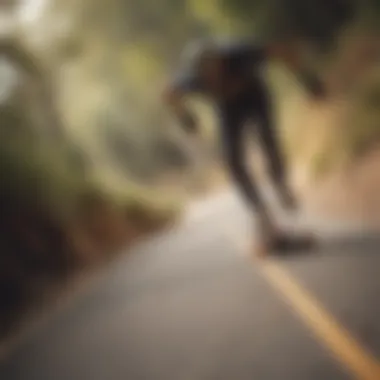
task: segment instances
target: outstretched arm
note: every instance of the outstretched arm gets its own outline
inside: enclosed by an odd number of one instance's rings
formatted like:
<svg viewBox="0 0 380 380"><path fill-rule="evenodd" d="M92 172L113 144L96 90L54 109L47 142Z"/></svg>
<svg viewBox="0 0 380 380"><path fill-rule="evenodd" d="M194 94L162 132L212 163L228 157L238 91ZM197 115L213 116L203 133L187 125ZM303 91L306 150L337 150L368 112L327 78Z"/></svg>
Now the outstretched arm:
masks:
<svg viewBox="0 0 380 380"><path fill-rule="evenodd" d="M293 73L300 83L313 98L318 99L323 99L326 95L326 89L325 85L321 79L316 73L305 65L304 61L300 52L300 46L288 44L290 45L281 47L279 52L275 47L272 51L269 47L268 55L280 60L284 64L287 69Z"/></svg>
<svg viewBox="0 0 380 380"><path fill-rule="evenodd" d="M187 93L182 87L175 84L170 84L165 88L163 96L164 101L170 108L180 123L185 129L189 133L195 133L197 128L197 124L195 119L192 114L184 104L184 98Z"/></svg>
<svg viewBox="0 0 380 380"><path fill-rule="evenodd" d="M195 75L188 75L180 75L174 78L166 87L163 95L164 101L170 108L180 123L188 133L197 133L197 123L193 115L184 104L184 99L188 94L195 93L201 91L201 86Z"/></svg>

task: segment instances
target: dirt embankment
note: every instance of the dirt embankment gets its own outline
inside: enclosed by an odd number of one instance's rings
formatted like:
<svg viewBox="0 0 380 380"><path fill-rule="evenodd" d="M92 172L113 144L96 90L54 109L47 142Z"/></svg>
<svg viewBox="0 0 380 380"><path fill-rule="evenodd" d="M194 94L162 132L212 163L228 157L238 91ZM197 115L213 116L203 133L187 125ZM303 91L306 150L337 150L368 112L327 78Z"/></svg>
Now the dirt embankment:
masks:
<svg viewBox="0 0 380 380"><path fill-rule="evenodd" d="M0 342L14 334L20 324L35 311L39 311L48 305L79 277L80 278L111 260L117 253L130 247L140 238L158 231L175 222L178 210L142 198L128 199L120 203L101 193L90 191L80 196L71 217L63 221L54 217L43 209L26 204L22 204L0 195L0 204L2 211L0 219L0 241L2 252L0 256Z"/></svg>
<svg viewBox="0 0 380 380"><path fill-rule="evenodd" d="M324 103L309 105L305 103L298 105L298 116L287 116L298 122L291 137L293 153L293 183L297 191L314 212L328 217L348 219L375 226L380 225L380 144L376 142L377 137L376 130L373 131L373 141L368 140L367 148L356 154L346 142L357 138L355 133L353 133L350 117L353 113L352 104L348 101L338 100ZM362 126L358 123L354 131ZM363 124L367 121L363 119Z"/></svg>
<svg viewBox="0 0 380 380"><path fill-rule="evenodd" d="M302 188L302 196L316 213L321 214L327 217L335 217L347 219L357 222L361 222L366 225L370 225L376 228L380 226L380 149L375 149L360 160L344 171L334 172L315 185L310 183Z"/></svg>

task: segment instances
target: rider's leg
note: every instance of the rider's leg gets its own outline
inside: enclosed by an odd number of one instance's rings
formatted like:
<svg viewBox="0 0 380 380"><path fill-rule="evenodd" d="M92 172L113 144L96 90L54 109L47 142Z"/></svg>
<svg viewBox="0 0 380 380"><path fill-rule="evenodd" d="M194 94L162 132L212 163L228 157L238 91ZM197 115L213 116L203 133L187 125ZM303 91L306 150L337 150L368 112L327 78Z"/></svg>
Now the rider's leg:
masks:
<svg viewBox="0 0 380 380"><path fill-rule="evenodd" d="M265 250L276 230L273 220L265 203L261 196L253 179L249 174L248 171L244 149L244 138L243 133L246 119L243 113L235 112L231 110L222 114L221 120L222 140L225 158L232 178L237 185L245 199L248 203L253 212L257 215L261 248Z"/></svg>
<svg viewBox="0 0 380 380"><path fill-rule="evenodd" d="M268 157L272 178L273 181L276 186L282 201L285 206L290 207L295 207L295 201L292 193L287 185L286 170L284 159L280 146L273 121L273 115L268 96L267 96L264 90L262 95L255 96L252 109L258 123L257 127L261 141ZM271 239L268 243L271 246L268 248L284 252L288 251L308 249L314 246L314 240L311 234L305 233L300 234L293 231L291 232L288 228L285 230L277 230L272 234Z"/></svg>
<svg viewBox="0 0 380 380"><path fill-rule="evenodd" d="M254 110L257 123L258 134L265 152L268 159L270 175L273 182L284 206L292 208L295 204L295 201L287 185L286 164L284 155L281 148L274 120L272 107L269 94L264 89L255 96L255 105Z"/></svg>

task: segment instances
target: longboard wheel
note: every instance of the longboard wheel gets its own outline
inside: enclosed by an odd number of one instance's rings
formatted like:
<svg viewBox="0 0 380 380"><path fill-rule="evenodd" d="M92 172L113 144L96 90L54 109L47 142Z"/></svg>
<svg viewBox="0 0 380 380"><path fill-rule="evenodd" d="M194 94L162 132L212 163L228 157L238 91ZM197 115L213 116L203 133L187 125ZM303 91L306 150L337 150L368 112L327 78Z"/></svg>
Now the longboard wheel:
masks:
<svg viewBox="0 0 380 380"><path fill-rule="evenodd" d="M317 246L317 242L315 238L312 234L305 234L289 233L285 232L278 235L268 241L262 241L255 245L255 257L259 259L263 259L268 256L275 255L273 256L290 255L310 251Z"/></svg>
<svg viewBox="0 0 380 380"><path fill-rule="evenodd" d="M313 235L309 234L302 234L284 233L273 239L270 250L271 251L279 253L288 253L293 252L295 253L301 251L307 251L313 249L317 244L315 239Z"/></svg>

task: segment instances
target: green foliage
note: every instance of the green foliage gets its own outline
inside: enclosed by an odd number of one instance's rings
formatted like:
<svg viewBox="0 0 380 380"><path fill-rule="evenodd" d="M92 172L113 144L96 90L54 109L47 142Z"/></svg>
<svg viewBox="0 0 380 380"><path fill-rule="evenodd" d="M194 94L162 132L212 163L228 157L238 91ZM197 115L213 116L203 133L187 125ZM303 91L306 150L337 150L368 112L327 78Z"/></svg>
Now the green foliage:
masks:
<svg viewBox="0 0 380 380"><path fill-rule="evenodd" d="M170 136L168 125L172 121L160 111L160 91L163 83L176 67L180 51L186 42L192 38L213 35L254 35L277 38L295 34L306 39L319 48L331 48L335 37L345 25L361 15L367 8L367 14L375 14L374 10L379 6L379 0L207 0L157 0L154 5L148 0L84 0L70 3L71 13L77 15L76 33L72 33L69 41L80 41L81 61L89 81L105 88L103 96L107 100L109 112L107 118L99 118L99 102L82 112L91 115L86 125L79 123L75 128L88 129L88 135L102 135L100 143L112 161L126 174L149 177L173 167L172 163L179 162L178 167L184 170L190 163L184 148ZM67 107L76 105L80 99L86 99L91 96L91 89L86 90L84 85L77 86L81 91ZM288 86L281 85L286 91L280 91L282 96L288 94ZM71 78L73 89L75 80Z"/></svg>
<svg viewBox="0 0 380 380"><path fill-rule="evenodd" d="M221 0L222 5L227 11L247 25L251 25L251 30L257 32L262 35L277 38L286 35L296 35L307 39L311 42L320 46L328 46L330 42L342 26L353 18L355 9L355 5L353 1L332 0L284 0L255 1L241 0Z"/></svg>
<svg viewBox="0 0 380 380"><path fill-rule="evenodd" d="M344 138L345 145L344 149L351 153L350 158L352 159L365 153L375 145L377 144L380 138L380 73L379 69L375 69L367 73L360 86L356 90L351 101L351 105L350 112Z"/></svg>
<svg viewBox="0 0 380 380"><path fill-rule="evenodd" d="M12 194L13 197L24 204L37 204L46 211L56 213L58 217L63 217L65 213L69 211L75 197L85 184L83 174L71 159L71 152L68 147L53 144L48 141L39 141L35 139L24 139L20 137L15 141L3 140L0 149L0 169L1 181L0 188L2 193Z"/></svg>

